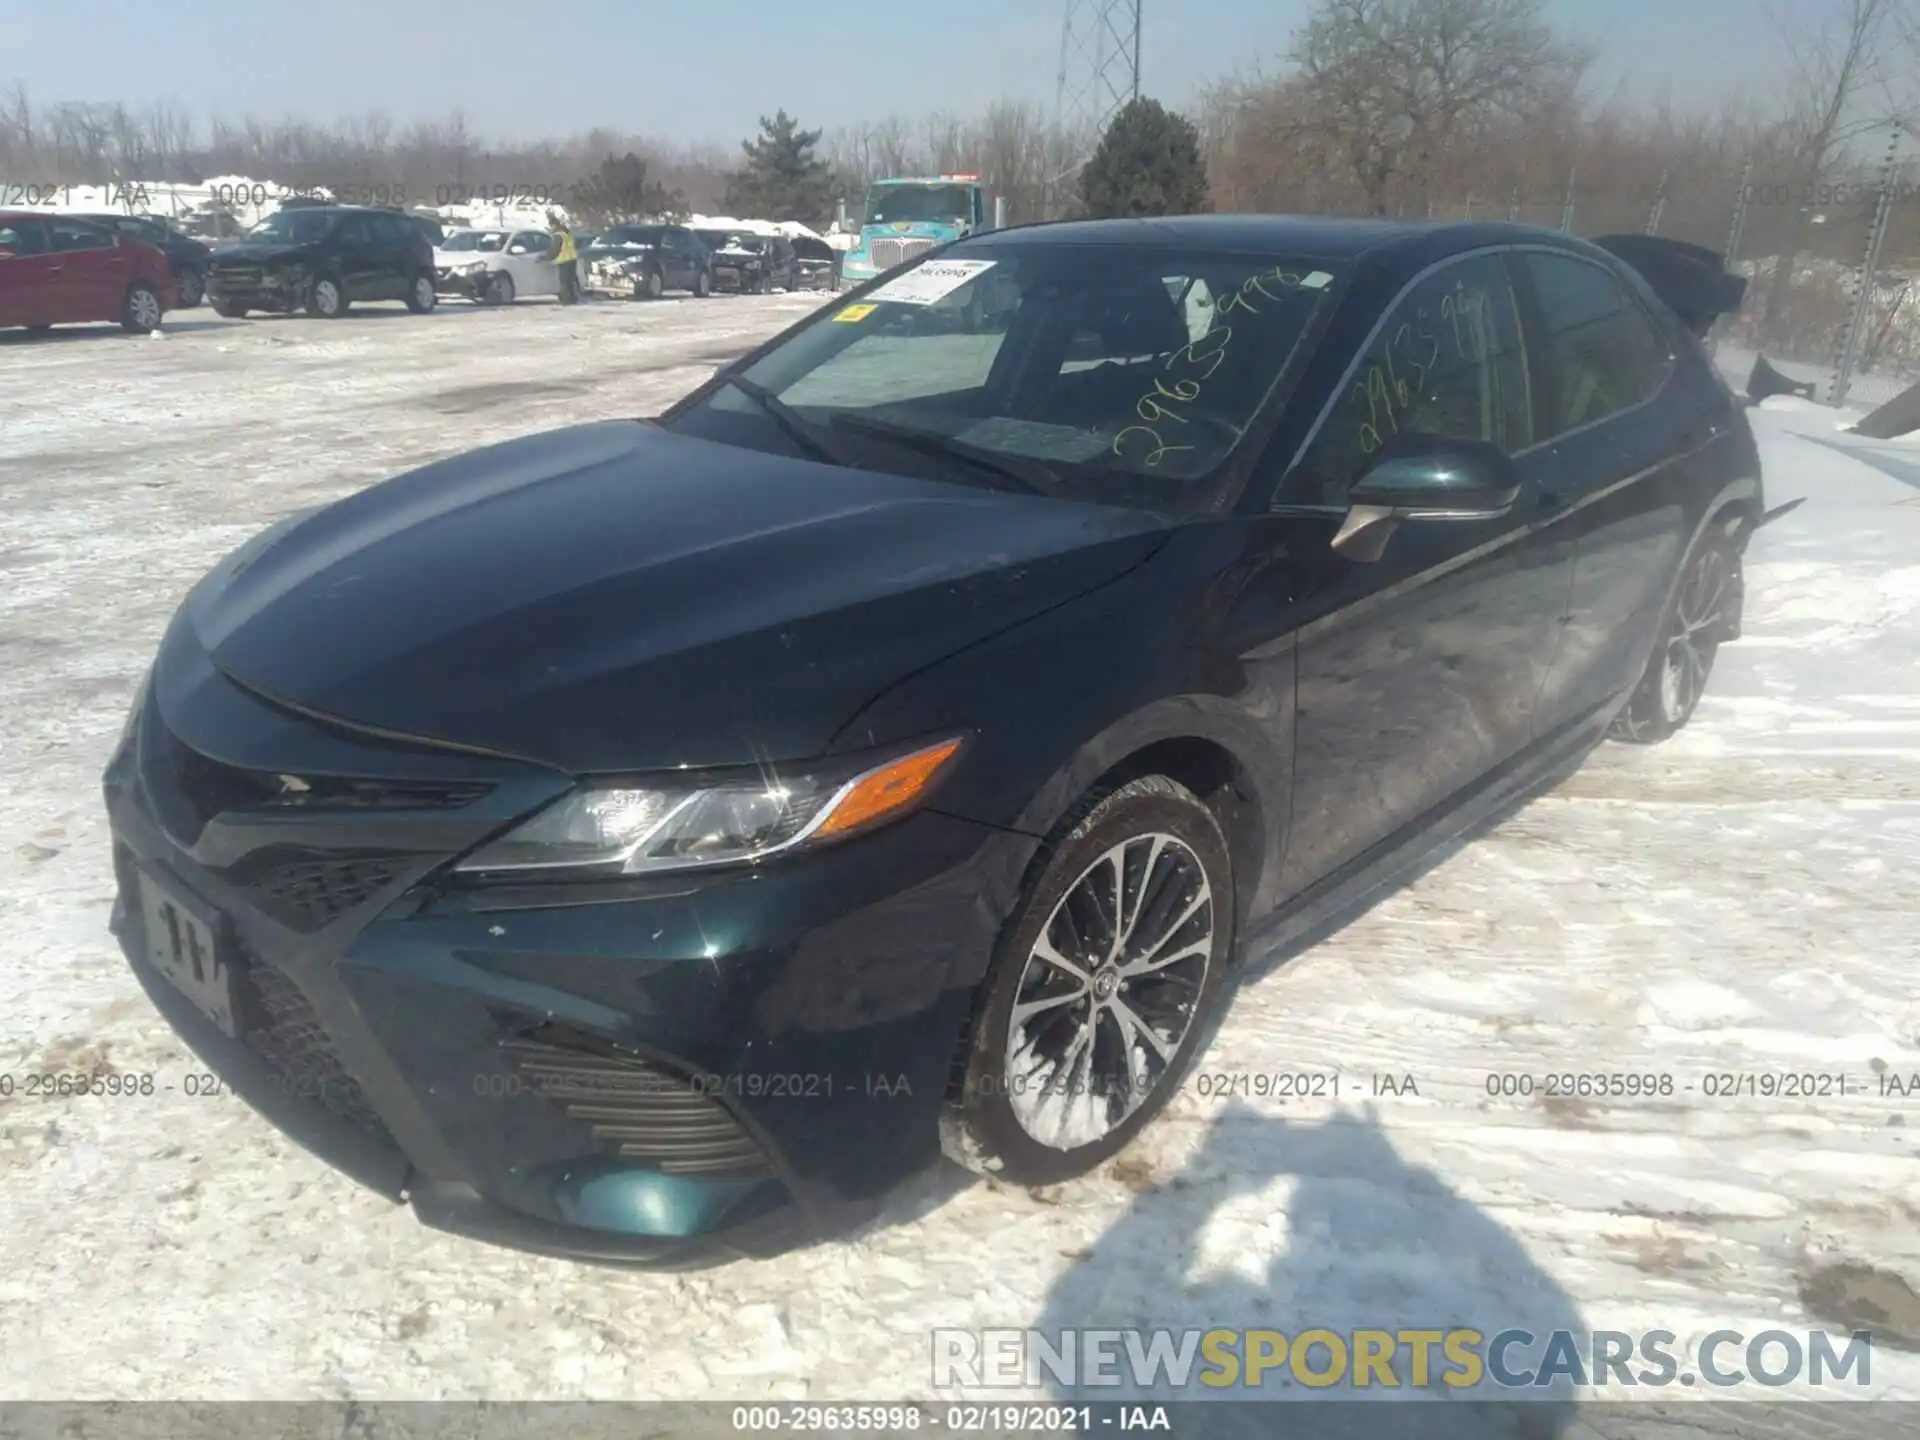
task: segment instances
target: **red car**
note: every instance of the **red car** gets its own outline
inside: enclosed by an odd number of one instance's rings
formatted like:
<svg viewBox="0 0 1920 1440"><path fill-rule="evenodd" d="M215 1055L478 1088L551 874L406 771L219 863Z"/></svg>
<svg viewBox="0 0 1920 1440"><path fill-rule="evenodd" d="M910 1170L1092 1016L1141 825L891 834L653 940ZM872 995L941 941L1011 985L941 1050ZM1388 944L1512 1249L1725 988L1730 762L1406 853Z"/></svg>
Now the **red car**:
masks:
<svg viewBox="0 0 1920 1440"><path fill-rule="evenodd" d="M176 293L168 262L160 250L98 224L67 215L0 210L0 329L23 326L36 333L57 324L117 322L129 333L144 334L157 329L165 311L175 306Z"/></svg>

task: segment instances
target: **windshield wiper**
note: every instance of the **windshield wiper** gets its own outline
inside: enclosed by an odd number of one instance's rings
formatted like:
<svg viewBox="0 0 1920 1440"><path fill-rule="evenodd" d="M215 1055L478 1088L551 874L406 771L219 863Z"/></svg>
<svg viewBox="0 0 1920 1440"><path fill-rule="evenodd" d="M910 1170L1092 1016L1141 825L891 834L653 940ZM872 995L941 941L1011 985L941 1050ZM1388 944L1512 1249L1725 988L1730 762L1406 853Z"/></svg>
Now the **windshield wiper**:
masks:
<svg viewBox="0 0 1920 1440"><path fill-rule="evenodd" d="M855 432L893 440L903 445L940 458L957 459L981 471L990 473L1026 492L1057 498L1061 495L1060 475L1040 462L996 452L944 434L863 415L842 413L831 416L830 424Z"/></svg>
<svg viewBox="0 0 1920 1440"><path fill-rule="evenodd" d="M815 457L851 469L849 460L791 407L759 383L739 376L727 376L725 382L755 402L781 429L794 444Z"/></svg>

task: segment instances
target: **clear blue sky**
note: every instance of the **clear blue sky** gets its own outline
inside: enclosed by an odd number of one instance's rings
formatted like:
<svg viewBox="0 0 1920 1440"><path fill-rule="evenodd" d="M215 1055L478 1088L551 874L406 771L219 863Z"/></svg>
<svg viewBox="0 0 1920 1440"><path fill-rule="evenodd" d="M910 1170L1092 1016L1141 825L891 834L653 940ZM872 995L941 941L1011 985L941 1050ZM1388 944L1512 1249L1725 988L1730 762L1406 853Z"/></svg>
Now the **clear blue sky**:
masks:
<svg viewBox="0 0 1920 1440"><path fill-rule="evenodd" d="M22 80L37 100L176 101L195 114L324 119L381 109L397 122L442 116L458 105L483 136L518 139L568 134L597 125L681 140L731 143L753 129L757 115L783 107L809 125L831 127L896 114L976 110L999 95L1052 102L1064 0L890 0L725 0L724 4L659 3L655 0L23 0L0 0L0 89ZM1766 85L1777 45L1760 0L1548 0L1557 22L1603 47L1603 75L1639 93L1666 91L1684 105ZM1309 0L1145 0L1143 89L1176 105L1222 73L1272 69Z"/></svg>

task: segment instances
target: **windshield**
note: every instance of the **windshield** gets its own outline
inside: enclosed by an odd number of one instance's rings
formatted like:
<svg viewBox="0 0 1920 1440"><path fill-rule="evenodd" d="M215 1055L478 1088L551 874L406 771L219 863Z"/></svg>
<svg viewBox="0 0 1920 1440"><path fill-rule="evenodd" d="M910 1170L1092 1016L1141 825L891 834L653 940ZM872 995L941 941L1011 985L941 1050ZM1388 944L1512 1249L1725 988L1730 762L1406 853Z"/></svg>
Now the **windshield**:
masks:
<svg viewBox="0 0 1920 1440"><path fill-rule="evenodd" d="M961 185L884 185L874 187L869 193L865 219L866 224L921 222L937 223L972 218L972 188Z"/></svg>
<svg viewBox="0 0 1920 1440"><path fill-rule="evenodd" d="M658 246L662 238L662 228L657 226L618 226L601 235L595 243L602 247L614 247L625 245Z"/></svg>
<svg viewBox="0 0 1920 1440"><path fill-rule="evenodd" d="M1339 290L1339 267L1301 257L999 242L909 266L858 302L839 306L740 372L797 419L842 442L857 463L910 464L899 443L879 436L872 420L1048 467L1059 476L1063 492L1083 498L1178 509L1207 500L1208 484L1296 364ZM668 423L714 439L769 448L785 444L761 403L727 385L669 417Z"/></svg>
<svg viewBox="0 0 1920 1440"><path fill-rule="evenodd" d="M248 232L248 238L278 243L309 244L322 240L334 227L337 217L332 214L302 209L280 211L267 218Z"/></svg>
<svg viewBox="0 0 1920 1440"><path fill-rule="evenodd" d="M480 248L481 231L455 231L445 237L438 248L447 251L474 251Z"/></svg>

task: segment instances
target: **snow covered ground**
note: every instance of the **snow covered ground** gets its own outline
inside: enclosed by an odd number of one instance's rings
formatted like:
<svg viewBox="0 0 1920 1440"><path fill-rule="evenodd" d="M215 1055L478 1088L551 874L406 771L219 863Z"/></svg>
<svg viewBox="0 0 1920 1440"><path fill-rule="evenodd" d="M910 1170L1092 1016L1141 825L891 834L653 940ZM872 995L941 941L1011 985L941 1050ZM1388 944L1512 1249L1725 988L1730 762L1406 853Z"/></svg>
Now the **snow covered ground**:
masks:
<svg viewBox="0 0 1920 1440"><path fill-rule="evenodd" d="M1876 1072L1920 1073L1920 485L1880 467L1892 451L1837 437L1833 412L1783 402L1758 413L1772 503L1810 497L1755 543L1747 640L1725 651L1693 728L1652 751L1606 746L1570 781L1242 995L1197 1080L1135 1150L1090 1182L1032 1195L941 1173L914 1184L868 1232L803 1254L680 1277L617 1273L521 1256L434 1234L307 1157L239 1102L180 1093L194 1062L149 1009L105 930L112 880L96 781L168 612L211 560L276 517L459 449L565 421L650 412L815 300L776 298L354 315L339 321L182 319L157 343L102 331L0 341L0 898L0 1074L110 1070L158 1078L152 1097L0 1100L0 1396L15 1398L931 1398L929 1329L1042 1325L1407 1326L1766 1331L1864 1323L1875 1303L1920 1345L1898 1278L1920 1285L1920 1111L1877 1093ZM1674 1094L1641 1100L1494 1098L1488 1075L1672 1074ZM1845 1071L1856 1093L1808 1100L1705 1096L1707 1074ZM1304 1069L1339 1073L1342 1097L1305 1103L1205 1093ZM1920 1396L1920 1363L1883 1341L1874 1358L1874 1391ZM1418 1093L1370 1096L1373 1075L1411 1076Z"/></svg>

